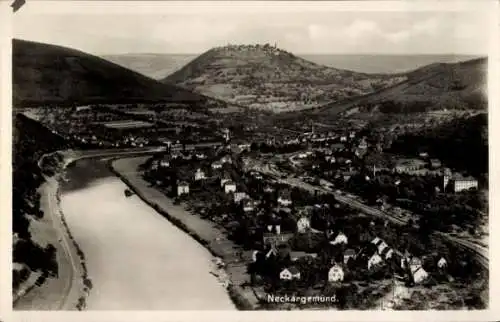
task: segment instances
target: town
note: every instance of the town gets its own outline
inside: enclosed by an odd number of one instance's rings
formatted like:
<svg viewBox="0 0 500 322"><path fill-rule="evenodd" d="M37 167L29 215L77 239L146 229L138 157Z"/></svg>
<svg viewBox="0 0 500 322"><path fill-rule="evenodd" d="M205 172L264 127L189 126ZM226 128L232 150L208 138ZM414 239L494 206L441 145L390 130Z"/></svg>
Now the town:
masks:
<svg viewBox="0 0 500 322"><path fill-rule="evenodd" d="M478 245L485 239L487 223L481 210L483 181L452 170L429 152L421 151L413 156L399 155L391 150L391 139L362 126L330 126L323 124L291 129L263 129L259 124L247 122L245 127L219 127L222 123L195 116L197 122L186 120L186 125L173 127L161 123L154 114L137 119L130 113L87 107L67 110L61 116L40 118L59 135L72 139L80 147L129 147L162 146L164 151L153 156L140 167L145 179L179 205L220 227L231 240L242 247L236 255L240 264L246 266L248 279L239 282L242 286L252 289L260 300L262 307L277 308L295 307L297 303L270 303L266 301L267 295L335 296L335 303L309 303L305 306L332 306L346 309L383 307L420 309L425 302L434 309L452 308L466 300L468 306L480 306L482 289L487 278L481 268L481 260L470 256L467 249L452 240L457 237ZM91 124L93 129L72 127L71 135L58 124L73 123L82 110L88 114L84 124ZM204 140L198 140L201 128L207 132ZM88 117L99 118L101 123L88 122Z"/></svg>

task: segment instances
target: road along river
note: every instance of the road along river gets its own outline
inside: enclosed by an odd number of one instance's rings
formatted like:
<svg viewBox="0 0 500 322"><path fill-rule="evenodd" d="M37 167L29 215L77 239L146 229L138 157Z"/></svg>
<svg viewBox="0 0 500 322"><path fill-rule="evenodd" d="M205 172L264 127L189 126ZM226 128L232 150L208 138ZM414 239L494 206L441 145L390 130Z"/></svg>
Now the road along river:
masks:
<svg viewBox="0 0 500 322"><path fill-rule="evenodd" d="M92 281L93 287L87 299L87 310L180 310L195 309L218 310L233 310L235 307L225 289L210 272L213 268L212 257L208 250L156 212L136 196L125 197L124 192L127 186L107 169L105 160L79 160L67 168L66 181L61 188L61 207L70 230L84 253L89 277Z"/></svg>

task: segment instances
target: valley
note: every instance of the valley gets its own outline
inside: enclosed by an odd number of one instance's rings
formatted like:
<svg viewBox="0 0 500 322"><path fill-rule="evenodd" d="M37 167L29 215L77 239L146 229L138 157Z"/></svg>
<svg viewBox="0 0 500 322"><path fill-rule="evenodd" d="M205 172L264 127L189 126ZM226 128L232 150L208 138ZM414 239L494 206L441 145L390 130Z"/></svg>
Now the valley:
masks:
<svg viewBox="0 0 500 322"><path fill-rule="evenodd" d="M259 309L371 309L387 301L394 288L403 298L391 302L391 309L485 309L488 305L488 191L487 98L484 91L486 59L433 64L409 72L393 74L368 74L318 65L270 45L229 45L209 50L158 81L92 55L62 47L16 40L14 48L14 120L19 138L15 142L14 191L20 191L15 200L14 222L16 261L16 291L38 274L45 276L18 302L29 308L32 294L50 294L64 303L64 285L76 285L68 309L110 309L132 307L139 309L190 308L189 297L209 307L234 308ZM48 180L76 190L52 196L68 233L82 265L72 271L55 235L47 238L54 246L44 248L37 243L41 233L50 234L50 217L37 209L44 197L36 190ZM334 303L271 303L268 297L292 295L336 297ZM66 170L62 165L65 153L95 156L90 162L81 162ZM210 293L197 292L198 284L191 284L189 274L195 274ZM178 298L169 286L182 284L183 294ZM40 253L32 262L24 244ZM124 270L120 263L137 258L141 260L128 263L134 272ZM182 254L171 238L191 249ZM85 177L98 176L87 184L78 184ZM163 278L165 264L171 268ZM185 269L196 261L196 269ZM44 136L52 141L42 145ZM41 163L40 156L50 153Z"/></svg>

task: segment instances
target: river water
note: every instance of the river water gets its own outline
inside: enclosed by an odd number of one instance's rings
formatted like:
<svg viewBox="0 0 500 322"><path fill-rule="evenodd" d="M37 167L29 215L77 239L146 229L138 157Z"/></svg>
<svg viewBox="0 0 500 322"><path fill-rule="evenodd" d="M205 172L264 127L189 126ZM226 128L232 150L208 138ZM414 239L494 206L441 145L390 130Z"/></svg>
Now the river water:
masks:
<svg viewBox="0 0 500 322"><path fill-rule="evenodd" d="M213 266L211 253L186 234L157 213L135 195L128 198L123 195L126 185L106 168L103 161L95 160L81 160L70 166L66 172L66 181L61 188L61 206L71 232L85 254L88 274L92 281L93 287L87 299L87 310L185 310L194 309L217 310L231 310L235 308L224 288L210 272Z"/></svg>

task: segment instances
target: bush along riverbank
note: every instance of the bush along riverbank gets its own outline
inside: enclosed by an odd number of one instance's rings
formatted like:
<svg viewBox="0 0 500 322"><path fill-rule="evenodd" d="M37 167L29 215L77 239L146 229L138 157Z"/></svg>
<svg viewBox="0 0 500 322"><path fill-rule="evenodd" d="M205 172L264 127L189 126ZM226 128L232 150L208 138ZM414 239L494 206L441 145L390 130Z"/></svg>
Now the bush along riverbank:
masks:
<svg viewBox="0 0 500 322"><path fill-rule="evenodd" d="M90 278L89 278L86 264L85 260L85 256L79 245L73 236L69 227L66 221L63 213L60 206L60 185L58 181L57 194L57 202L58 212L62 223L71 242L76 250L76 252L80 261L79 263L81 266L82 271L81 278L83 285L83 293L79 298L76 307L79 311L84 310L86 306L86 300L93 286Z"/></svg>
<svg viewBox="0 0 500 322"><path fill-rule="evenodd" d="M234 249L228 249L228 247L216 247L214 241L204 237L202 231L197 231L192 227L187 224L181 219L170 214L166 208L159 205L141 191L140 183L134 183L125 175L116 168L114 163L121 158L115 158L108 162L109 169L118 177L143 201L151 207L158 213L180 229L189 235L203 246L215 257L221 258L225 264L225 276L229 276L222 282L226 287L228 294L238 310L253 310L258 309L258 300L250 289L245 291L242 286L235 284L243 278L241 271L236 264L233 267L233 263L238 263L239 259L236 254L238 252ZM126 174L130 176L130 169ZM139 179L141 179L136 173Z"/></svg>

